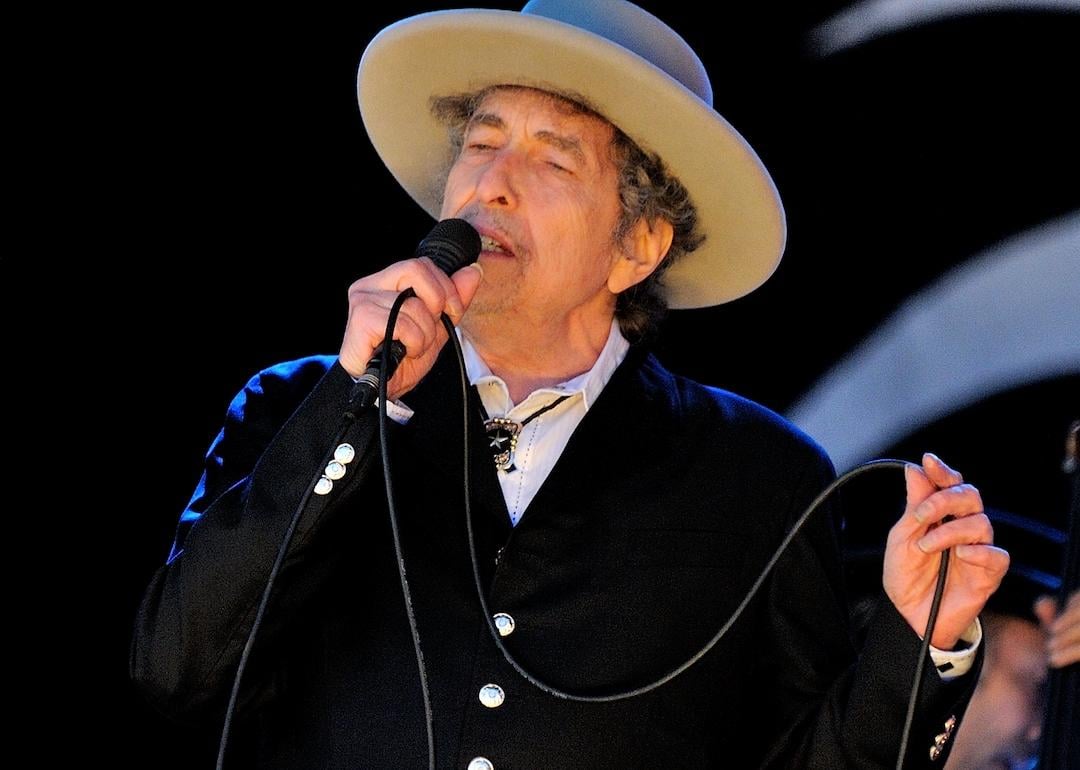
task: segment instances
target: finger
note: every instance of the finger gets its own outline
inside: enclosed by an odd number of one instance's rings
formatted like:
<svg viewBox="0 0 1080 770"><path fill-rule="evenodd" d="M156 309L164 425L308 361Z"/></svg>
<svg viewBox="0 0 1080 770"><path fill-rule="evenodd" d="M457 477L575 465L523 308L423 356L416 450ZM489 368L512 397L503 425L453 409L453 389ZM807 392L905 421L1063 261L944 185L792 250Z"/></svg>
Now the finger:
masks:
<svg viewBox="0 0 1080 770"><path fill-rule="evenodd" d="M401 306L392 337L406 347L406 355L415 356L422 354L434 340L437 332L434 318L428 312L425 306L418 298L410 297ZM390 310L398 295L388 292L369 295L364 303L354 306L349 325L368 330L374 338L368 342L373 348L382 342Z"/></svg>
<svg viewBox="0 0 1080 770"><path fill-rule="evenodd" d="M935 492L937 488L928 478L920 466L908 462L905 466L905 476L908 511L913 510L916 506Z"/></svg>
<svg viewBox="0 0 1080 770"><path fill-rule="evenodd" d="M424 354L436 339L438 327L436 320L429 312L427 306L417 297L413 297L406 300L401 306L395 326L393 337L401 342L406 347L406 356L415 357Z"/></svg>
<svg viewBox="0 0 1080 770"><path fill-rule="evenodd" d="M1080 642L1080 619L1063 615L1055 622L1051 637L1055 639L1062 638L1068 641L1075 641Z"/></svg>
<svg viewBox="0 0 1080 770"><path fill-rule="evenodd" d="M386 291L398 293L414 284L418 270L423 270L421 260L413 258L414 259L405 259L391 264L379 271L359 278L349 288L350 296L354 291L367 292L381 292Z"/></svg>
<svg viewBox="0 0 1080 770"><path fill-rule="evenodd" d="M411 274L413 282L401 288L411 287L416 295L424 304L431 315L436 318L448 309L448 304L453 304L453 311L457 313L460 309L460 301L457 297L457 292L448 276L427 257L415 259L416 271Z"/></svg>
<svg viewBox="0 0 1080 770"><path fill-rule="evenodd" d="M1049 651L1049 662L1052 667L1057 668L1062 668L1066 666L1080 662L1080 645L1062 650L1053 650Z"/></svg>
<svg viewBox="0 0 1080 770"><path fill-rule="evenodd" d="M1080 660L1080 624L1074 624L1052 633L1047 645L1047 649L1051 664L1056 667L1061 667Z"/></svg>
<svg viewBox="0 0 1080 770"><path fill-rule="evenodd" d="M983 506L981 495L977 489L969 484L961 484L956 486L952 486L936 491L920 503L913 509L912 514L919 523L925 525L941 521L945 516L950 515L959 518L983 512Z"/></svg>
<svg viewBox="0 0 1080 770"><path fill-rule="evenodd" d="M992 545L980 544L962 544L956 546L953 551L956 558L968 564L982 568L999 581L1005 574L1008 569L1011 560L1008 552L1001 548Z"/></svg>
<svg viewBox="0 0 1080 770"><path fill-rule="evenodd" d="M453 275L447 274L432 262L430 266L443 288L446 299L442 312L449 316L455 323L461 318L472 299L484 271L478 262L474 262L457 269ZM477 277L473 277L473 273L478 273Z"/></svg>
<svg viewBox="0 0 1080 770"><path fill-rule="evenodd" d="M456 301L456 292L447 275L428 258L415 258L397 262L378 272L360 279L351 286L349 291L350 299L356 294L387 292L399 293L409 288L421 299L430 314L437 318L446 309L447 303ZM449 299L448 293L455 295L455 299ZM461 307L454 307L455 313Z"/></svg>
<svg viewBox="0 0 1080 770"><path fill-rule="evenodd" d="M1068 627L1080 626L1080 593L1074 592L1066 602L1065 609L1050 623L1050 629L1052 633L1056 633Z"/></svg>
<svg viewBox="0 0 1080 770"><path fill-rule="evenodd" d="M991 523L985 514L979 513L950 521L932 529L917 541L917 545L924 553L936 553L951 547L966 544L991 544L993 540L993 532Z"/></svg>
<svg viewBox="0 0 1080 770"><path fill-rule="evenodd" d="M1036 600L1033 606L1033 611L1043 629L1049 629L1054 620L1057 613L1057 602L1053 597L1047 596L1042 596Z"/></svg>
<svg viewBox="0 0 1080 770"><path fill-rule="evenodd" d="M413 349L418 352L424 350L434 338L436 321L418 297L410 297L401 304L393 336L409 349ZM367 293L353 306L349 323L371 331L375 344L382 343L390 311L400 295L391 291Z"/></svg>
<svg viewBox="0 0 1080 770"><path fill-rule="evenodd" d="M932 483L939 488L944 488L954 486L963 483L963 479L960 473L952 469L933 453L926 452L923 456L923 469Z"/></svg>
<svg viewBox="0 0 1080 770"><path fill-rule="evenodd" d="M483 279L483 269L479 262L475 262L456 271L450 278L465 310L469 307ZM461 316L448 312L452 320L457 324Z"/></svg>

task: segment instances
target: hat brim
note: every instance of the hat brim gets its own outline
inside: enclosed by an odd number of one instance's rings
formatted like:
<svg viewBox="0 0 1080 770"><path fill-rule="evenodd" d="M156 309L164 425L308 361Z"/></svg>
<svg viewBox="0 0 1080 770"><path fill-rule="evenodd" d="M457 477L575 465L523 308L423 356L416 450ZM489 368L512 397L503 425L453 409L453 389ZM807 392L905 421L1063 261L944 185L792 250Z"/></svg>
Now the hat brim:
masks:
<svg viewBox="0 0 1080 770"><path fill-rule="evenodd" d="M450 162L446 129L430 114L430 97L468 92L492 85L515 84L578 94L643 148L658 153L691 194L706 242L671 267L664 279L665 295L671 308L695 308L719 304L741 297L761 285L776 270L787 238L784 211L773 181L754 150L722 116L671 76L630 50L578 27L539 16L508 11L469 9L427 13L400 21L381 31L366 48L357 73L358 102L365 128L376 151L401 186L431 215L438 219L440 208L439 172Z"/></svg>

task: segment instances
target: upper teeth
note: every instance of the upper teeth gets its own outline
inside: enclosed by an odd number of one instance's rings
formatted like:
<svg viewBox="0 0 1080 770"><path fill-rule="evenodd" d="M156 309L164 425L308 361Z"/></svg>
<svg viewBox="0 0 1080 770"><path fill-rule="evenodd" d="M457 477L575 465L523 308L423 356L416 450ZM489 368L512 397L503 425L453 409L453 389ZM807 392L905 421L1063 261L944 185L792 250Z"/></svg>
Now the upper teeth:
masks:
<svg viewBox="0 0 1080 770"><path fill-rule="evenodd" d="M482 234L481 239L483 249L487 251L504 251L503 247L499 243L489 236Z"/></svg>

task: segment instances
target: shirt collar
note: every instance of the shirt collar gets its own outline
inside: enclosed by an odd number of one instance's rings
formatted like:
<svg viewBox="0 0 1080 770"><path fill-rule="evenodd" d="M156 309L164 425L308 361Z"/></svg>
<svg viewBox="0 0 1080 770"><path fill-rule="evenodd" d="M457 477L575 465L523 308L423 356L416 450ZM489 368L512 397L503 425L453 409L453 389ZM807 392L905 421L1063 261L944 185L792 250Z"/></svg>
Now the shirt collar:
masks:
<svg viewBox="0 0 1080 770"><path fill-rule="evenodd" d="M560 395L581 393L586 411L590 408L628 352L630 344L622 334L616 319L613 318L607 340L594 365L587 371L557 385L538 389L523 400L522 404L538 393L551 393ZM493 383L500 385L502 391L508 394L508 388L501 378L493 374L462 330L457 329L470 382L474 385Z"/></svg>

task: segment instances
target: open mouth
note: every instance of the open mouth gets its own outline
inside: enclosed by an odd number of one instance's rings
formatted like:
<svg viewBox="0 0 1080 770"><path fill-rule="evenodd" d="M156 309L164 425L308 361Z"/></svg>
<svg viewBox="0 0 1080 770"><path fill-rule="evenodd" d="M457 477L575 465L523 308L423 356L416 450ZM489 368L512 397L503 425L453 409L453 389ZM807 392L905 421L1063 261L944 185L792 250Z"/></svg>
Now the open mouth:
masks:
<svg viewBox="0 0 1080 770"><path fill-rule="evenodd" d="M483 252L513 256L513 252L511 251L499 241L489 235L481 234L481 244Z"/></svg>

